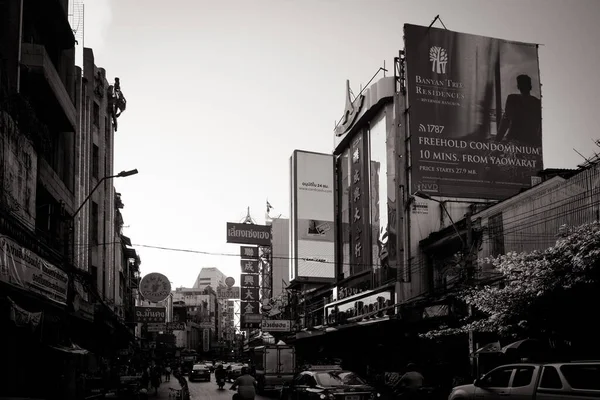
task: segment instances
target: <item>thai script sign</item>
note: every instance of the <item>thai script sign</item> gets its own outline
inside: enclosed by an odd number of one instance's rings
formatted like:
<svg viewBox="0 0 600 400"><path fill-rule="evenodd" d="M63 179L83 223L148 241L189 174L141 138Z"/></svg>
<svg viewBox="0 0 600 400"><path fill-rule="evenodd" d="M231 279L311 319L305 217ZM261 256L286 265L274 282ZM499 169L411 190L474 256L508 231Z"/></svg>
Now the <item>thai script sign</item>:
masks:
<svg viewBox="0 0 600 400"><path fill-rule="evenodd" d="M215 323L213 322L208 322L204 321L206 322L200 322L199 324L201 329L211 329L215 327Z"/></svg>
<svg viewBox="0 0 600 400"><path fill-rule="evenodd" d="M135 309L134 322L139 323L164 323L166 319L166 308L162 307L137 306Z"/></svg>
<svg viewBox="0 0 600 400"><path fill-rule="evenodd" d="M541 91L538 56L538 45L503 40L455 32L444 29L411 25L404 25L404 31L407 66L407 88L410 113L411 193L426 192L430 195L469 198L503 199L517 193L522 188L531 186L531 177L542 169L542 122Z"/></svg>
<svg viewBox="0 0 600 400"><path fill-rule="evenodd" d="M26 290L40 294L52 300L62 304L66 304L67 300L68 277L67 273L52 265L36 254L20 245L11 239L5 236L0 236L0 280L11 285L19 287Z"/></svg>
<svg viewBox="0 0 600 400"><path fill-rule="evenodd" d="M183 331L186 329L186 325L185 322L168 322L167 325L167 330L172 331Z"/></svg>
<svg viewBox="0 0 600 400"><path fill-rule="evenodd" d="M261 324L261 328L263 332L289 332L291 329L291 325L290 320L263 320Z"/></svg>
<svg viewBox="0 0 600 400"><path fill-rule="evenodd" d="M165 324L163 323L149 323L147 326L147 332L153 333L166 331L165 330Z"/></svg>
<svg viewBox="0 0 600 400"><path fill-rule="evenodd" d="M325 318L328 324L338 324L348 322L349 319L376 318L394 314L393 301L394 297L392 291L385 291L372 294L367 293L359 298L348 299L346 302L342 301L332 303L325 307Z"/></svg>
<svg viewBox="0 0 600 400"><path fill-rule="evenodd" d="M217 299L224 299L222 300L231 299L239 299L240 297L240 287L235 286L237 287L223 287L217 288Z"/></svg>
<svg viewBox="0 0 600 400"><path fill-rule="evenodd" d="M242 259L257 259L259 258L259 254L258 247L246 246L241 246L240 249L240 255Z"/></svg>
<svg viewBox="0 0 600 400"><path fill-rule="evenodd" d="M265 246L271 246L271 227L266 225L262 225L238 223L227 223L227 243L250 244Z"/></svg>
<svg viewBox="0 0 600 400"><path fill-rule="evenodd" d="M149 273L143 277L140 283L140 292L145 299L155 303L165 300L171 294L171 285L169 279L165 275L158 273Z"/></svg>

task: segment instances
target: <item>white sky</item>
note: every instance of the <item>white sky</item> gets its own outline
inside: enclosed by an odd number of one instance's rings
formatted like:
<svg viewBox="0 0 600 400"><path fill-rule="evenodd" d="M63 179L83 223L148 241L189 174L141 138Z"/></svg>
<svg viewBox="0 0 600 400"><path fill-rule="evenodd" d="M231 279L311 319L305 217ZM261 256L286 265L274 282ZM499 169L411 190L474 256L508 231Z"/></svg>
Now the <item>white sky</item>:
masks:
<svg viewBox="0 0 600 400"><path fill-rule="evenodd" d="M162 272L177 286L191 286L203 266L214 266L239 279L239 246L225 243L226 222L239 222L245 215L247 206L258 223L263 223L267 197L277 213L289 214L289 158L294 149L328 152L332 151L334 121L342 115L347 78L356 94L384 62L392 75L394 57L403 46L402 29L404 22L427 26L438 13L449 30L540 44L540 63L543 99L544 159L546 167L572 168L582 161L573 148L588 156L599 149L591 141L600 138L597 127L600 53L596 50L600 41L600 1L568 0L428 0L239 0L235 1L183 0L172 2L153 0L85 0L85 46L93 48L97 65L105 68L110 81L119 76L128 103L115 136L115 171L139 168L140 174L114 182L124 201L125 234L136 244L189 249L230 256L186 253L136 247L142 258L142 273Z"/></svg>

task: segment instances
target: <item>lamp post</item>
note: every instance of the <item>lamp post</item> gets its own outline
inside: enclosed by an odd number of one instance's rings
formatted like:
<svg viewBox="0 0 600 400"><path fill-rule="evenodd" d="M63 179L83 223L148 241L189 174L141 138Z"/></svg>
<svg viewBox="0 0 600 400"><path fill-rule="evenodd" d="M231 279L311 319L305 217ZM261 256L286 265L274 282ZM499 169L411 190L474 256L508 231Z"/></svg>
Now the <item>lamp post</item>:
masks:
<svg viewBox="0 0 600 400"><path fill-rule="evenodd" d="M109 179L116 178L127 177L138 173L137 169L127 171L122 171L115 175L106 176L100 179L94 188L90 192L73 214L68 222L69 224L68 231L67 235L65 239L65 254L69 267L74 269L73 260L74 253L70 252L75 250L73 245L69 250L69 241L71 238L74 231L74 222L76 217L94 193L99 187L103 182ZM71 293L71 299L73 295L73 288L69 289ZM72 286L72 278L70 281Z"/></svg>
<svg viewBox="0 0 600 400"><path fill-rule="evenodd" d="M126 177L138 174L138 170L136 169L126 171L122 171L116 175L106 176L100 179L94 188L90 192L78 208L70 219L74 220L83 207L98 188L104 181L110 179L115 178Z"/></svg>

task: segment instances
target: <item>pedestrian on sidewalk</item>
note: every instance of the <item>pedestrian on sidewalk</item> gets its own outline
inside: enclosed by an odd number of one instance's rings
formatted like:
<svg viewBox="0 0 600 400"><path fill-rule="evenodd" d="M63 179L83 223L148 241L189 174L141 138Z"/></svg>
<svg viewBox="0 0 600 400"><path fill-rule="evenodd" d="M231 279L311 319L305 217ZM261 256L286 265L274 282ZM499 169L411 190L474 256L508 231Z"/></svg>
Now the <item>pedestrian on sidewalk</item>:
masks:
<svg viewBox="0 0 600 400"><path fill-rule="evenodd" d="M168 364L165 369L165 380L166 382L170 382L171 373L172 371L170 366Z"/></svg>
<svg viewBox="0 0 600 400"><path fill-rule="evenodd" d="M155 389L155 396L159 395L158 394L158 389L160 385L160 375L159 371L157 367L156 367L152 369L151 376L151 384Z"/></svg>

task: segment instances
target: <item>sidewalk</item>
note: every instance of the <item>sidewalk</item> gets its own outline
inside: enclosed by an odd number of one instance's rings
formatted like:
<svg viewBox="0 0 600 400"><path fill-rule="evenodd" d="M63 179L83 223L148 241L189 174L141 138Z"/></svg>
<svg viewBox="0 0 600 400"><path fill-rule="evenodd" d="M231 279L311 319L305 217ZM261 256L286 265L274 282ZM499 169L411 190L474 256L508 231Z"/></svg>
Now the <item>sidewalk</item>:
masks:
<svg viewBox="0 0 600 400"><path fill-rule="evenodd" d="M154 388L150 389L148 393L148 399L150 400L154 399L163 400L169 400L169 395L172 391L168 388L181 389L181 385L179 383L177 379L171 376L171 380L167 382L163 381L158 389L158 393L156 396L154 393Z"/></svg>

